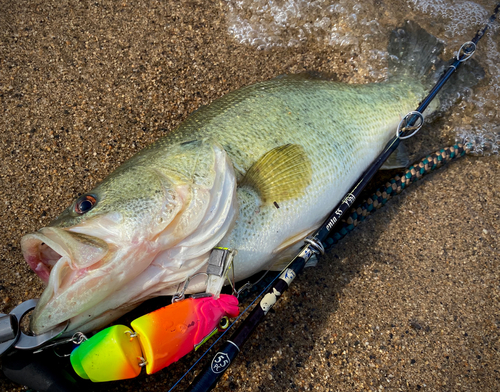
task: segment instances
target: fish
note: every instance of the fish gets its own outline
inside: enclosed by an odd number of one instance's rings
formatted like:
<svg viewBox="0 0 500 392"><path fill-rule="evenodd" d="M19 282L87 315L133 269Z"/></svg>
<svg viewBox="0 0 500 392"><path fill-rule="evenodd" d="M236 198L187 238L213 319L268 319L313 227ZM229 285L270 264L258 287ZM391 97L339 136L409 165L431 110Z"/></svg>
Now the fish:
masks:
<svg viewBox="0 0 500 392"><path fill-rule="evenodd" d="M317 228L358 178L375 159L395 134L398 122L424 98L435 76L438 56L443 44L414 23L408 22L392 32L389 44L389 76L385 82L368 84L348 84L312 75L286 75L235 90L192 113L180 126L125 162L93 189L79 197L48 226L22 238L21 246L24 259L47 286L32 314L30 327L35 334L41 334L62 323L69 322L68 331L89 331L101 328L146 300L161 295L174 295L191 276L187 292L202 292L206 286L206 276L199 273L206 271L209 254L215 246L237 250L232 265L235 281L241 281L262 270L271 269L278 270L300 248L303 239ZM439 105L436 100L426 111L426 115L436 111Z"/></svg>

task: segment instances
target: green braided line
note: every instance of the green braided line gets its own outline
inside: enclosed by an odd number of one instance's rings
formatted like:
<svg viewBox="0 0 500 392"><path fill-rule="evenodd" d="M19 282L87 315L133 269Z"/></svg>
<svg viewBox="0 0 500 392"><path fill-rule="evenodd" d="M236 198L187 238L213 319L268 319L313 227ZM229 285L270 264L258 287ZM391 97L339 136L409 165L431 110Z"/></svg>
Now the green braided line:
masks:
<svg viewBox="0 0 500 392"><path fill-rule="evenodd" d="M442 149L427 156L418 163L411 166L401 175L396 176L390 180L383 186L379 188L371 197L363 201L351 209L348 217L340 222L340 228L333 232L324 242L325 247L329 249L342 238L350 232L361 222L365 220L367 216L371 214L381 207L395 195L400 193L409 185L421 179L424 175L429 173L449 162L463 156L470 151L468 148L461 144L456 145Z"/></svg>

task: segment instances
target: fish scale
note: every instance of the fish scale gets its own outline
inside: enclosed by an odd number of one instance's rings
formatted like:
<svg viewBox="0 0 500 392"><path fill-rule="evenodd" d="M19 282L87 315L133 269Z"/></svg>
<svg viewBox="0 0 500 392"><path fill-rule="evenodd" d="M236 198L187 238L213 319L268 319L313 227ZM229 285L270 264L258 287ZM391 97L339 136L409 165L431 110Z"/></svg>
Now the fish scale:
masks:
<svg viewBox="0 0 500 392"><path fill-rule="evenodd" d="M303 147L313 168L310 184L302 196L285 202L277 201L279 209L272 206L258 206L254 198L242 197L239 191L240 216L231 235L221 244L238 250L238 262L235 269L238 278L244 278L256 272L275 258L286 259L293 248L281 256L275 253L276 248L297 234L310 232L324 217L324 212L333 207L361 173L378 154L393 134L395 128L401 117L411 109L415 102L423 98L425 94L423 85L416 81L412 84L405 82L388 82L376 85L348 85L322 80L308 80L301 77L283 77L245 88L232 93L238 97L227 96L215 102L215 108L209 109L220 113L215 121L202 121L203 111L198 111L169 137L159 143L172 142L177 139L194 135L216 135L217 140L222 144L242 177L255 161L269 150L288 143L297 143ZM259 253L266 253L266 260L255 256ZM197 132L194 127L200 123L204 124ZM261 115L266 109L266 117Z"/></svg>
<svg viewBox="0 0 500 392"><path fill-rule="evenodd" d="M337 178L348 168L360 172L356 167L359 154L375 157L389 139L396 124L425 94L424 87L419 81L409 82L389 82L372 85L347 85L340 83L292 76L274 79L234 91L195 112L178 128L139 154L147 153L149 149L164 149L173 144L195 139L212 138L222 145L229 156L240 180L252 164L269 150L288 143L297 143L303 146L315 168L313 178L308 195L324 193L329 181ZM377 148L372 148L374 140L378 143ZM367 165L362 161L363 168Z"/></svg>

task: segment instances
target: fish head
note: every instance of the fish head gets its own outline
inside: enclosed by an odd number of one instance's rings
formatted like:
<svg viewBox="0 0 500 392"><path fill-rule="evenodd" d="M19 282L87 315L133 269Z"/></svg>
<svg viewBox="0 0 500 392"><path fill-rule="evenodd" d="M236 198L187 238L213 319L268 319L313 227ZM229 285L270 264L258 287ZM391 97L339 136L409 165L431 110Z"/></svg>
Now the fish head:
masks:
<svg viewBox="0 0 500 392"><path fill-rule="evenodd" d="M107 323L118 317L133 304L138 304L163 289L165 284L178 285L197 269L217 240L228 229L227 220L232 220L234 215L233 203L235 186L234 172L222 148L209 143L209 147L196 152L196 145L165 157L163 162L154 150L128 162L114 172L92 191L79 197L54 221L36 233L25 235L21 242L22 252L27 262L47 286L31 317L31 329L36 335L45 332L61 323L70 321L69 329L86 330L85 324L91 325L95 319L102 319L98 324ZM217 237L208 243L201 238L204 228L218 221L219 230L211 230ZM186 240L194 246L204 244L194 258L186 257ZM219 206L229 204L222 216ZM200 153L204 159L195 159Z"/></svg>

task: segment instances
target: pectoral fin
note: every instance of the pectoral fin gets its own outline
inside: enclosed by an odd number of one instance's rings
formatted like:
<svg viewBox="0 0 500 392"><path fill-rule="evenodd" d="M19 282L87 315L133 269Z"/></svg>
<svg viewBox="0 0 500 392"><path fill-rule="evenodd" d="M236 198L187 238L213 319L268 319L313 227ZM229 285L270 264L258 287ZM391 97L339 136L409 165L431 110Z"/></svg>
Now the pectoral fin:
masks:
<svg viewBox="0 0 500 392"><path fill-rule="evenodd" d="M257 162L255 162L247 172L240 185L252 187L258 192L263 204L267 204L278 203L295 198L300 197L311 180L312 174L312 170L311 163L302 146L295 144L289 144L277 147L264 154Z"/></svg>

